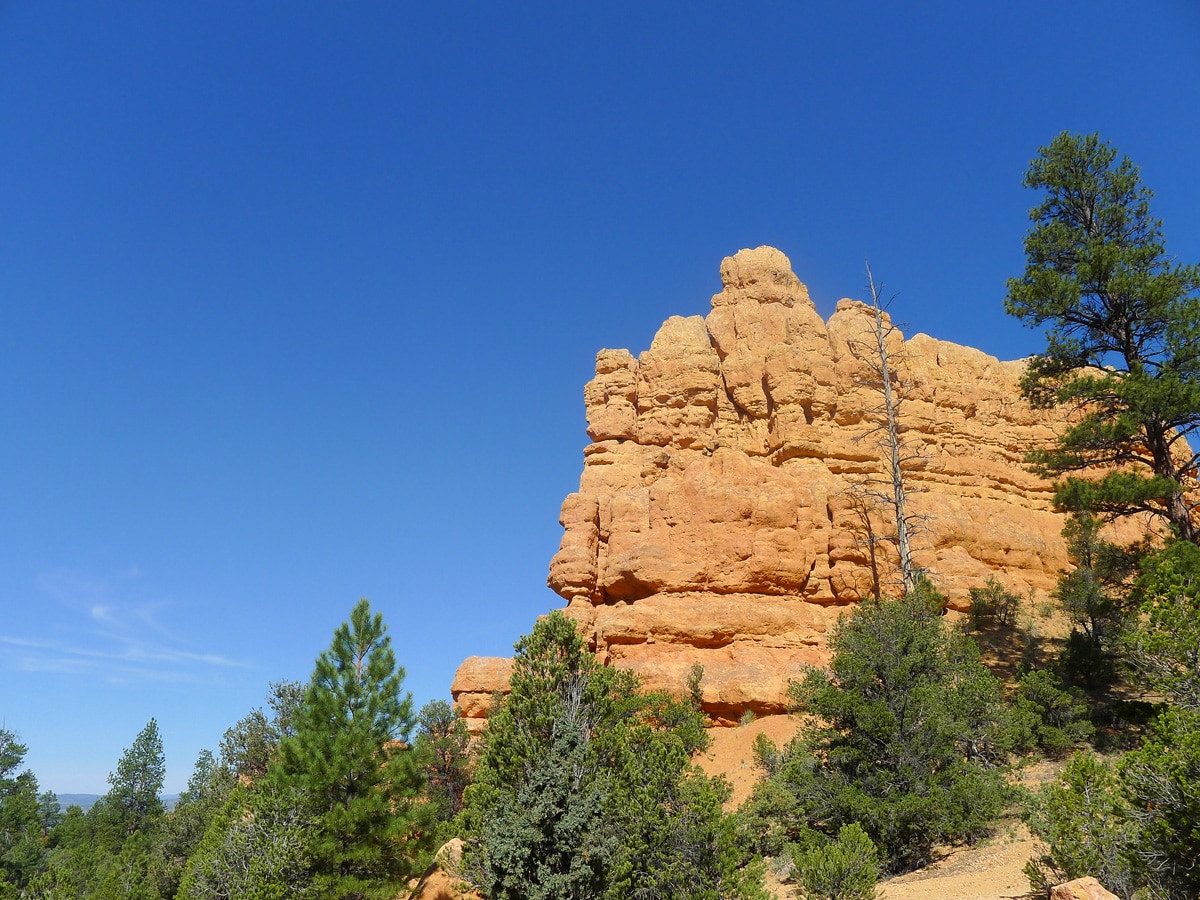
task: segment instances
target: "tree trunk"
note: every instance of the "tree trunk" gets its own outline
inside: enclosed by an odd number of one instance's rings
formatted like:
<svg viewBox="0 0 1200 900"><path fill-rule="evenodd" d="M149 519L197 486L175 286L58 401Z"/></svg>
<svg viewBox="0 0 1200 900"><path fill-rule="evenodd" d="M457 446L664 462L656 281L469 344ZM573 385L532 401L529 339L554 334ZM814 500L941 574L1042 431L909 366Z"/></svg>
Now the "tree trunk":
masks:
<svg viewBox="0 0 1200 900"><path fill-rule="evenodd" d="M884 326L878 291L868 264L867 270L873 307L878 358L886 420L887 447L889 454L887 465L892 491L891 501L896 521L897 545L905 594L911 591L916 587L917 570L913 562L906 507L906 496L903 475L897 416L897 406L892 386L886 339L887 331Z"/></svg>
<svg viewBox="0 0 1200 900"><path fill-rule="evenodd" d="M1165 435L1158 429L1146 427L1148 447L1153 458L1155 475L1173 480L1175 487L1166 499L1167 516L1181 538L1195 543L1200 537L1192 520L1191 513L1181 485L1180 474L1171 453L1170 445Z"/></svg>

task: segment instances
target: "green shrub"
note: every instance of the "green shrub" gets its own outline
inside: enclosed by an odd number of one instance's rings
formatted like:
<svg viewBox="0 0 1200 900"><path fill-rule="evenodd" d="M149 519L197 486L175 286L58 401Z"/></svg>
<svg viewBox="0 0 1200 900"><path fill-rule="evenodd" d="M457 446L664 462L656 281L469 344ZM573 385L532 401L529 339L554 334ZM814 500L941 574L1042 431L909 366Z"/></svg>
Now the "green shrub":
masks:
<svg viewBox="0 0 1200 900"><path fill-rule="evenodd" d="M236 897L248 900L280 900L313 896L312 855L317 836L317 820L300 794L278 792L267 786L254 789L237 786L223 808L213 818L203 839L189 861L177 895L182 900L219 900Z"/></svg>
<svg viewBox="0 0 1200 900"><path fill-rule="evenodd" d="M1095 877L1110 890L1129 900L1137 886L1135 849L1137 842L1136 831L1129 817L1129 810L1119 790L1119 782L1111 765L1093 754L1079 753L1070 760L1058 782L1044 786L1031 800L1024 814L1031 831L1047 845L1047 850L1027 864L1026 871L1035 889L1047 889L1051 885L1090 875Z"/></svg>
<svg viewBox="0 0 1200 900"><path fill-rule="evenodd" d="M1050 756L1061 756L1076 744L1092 739L1096 729L1088 718L1089 708L1079 688L1064 686L1058 676L1048 670L1032 670L1021 678L1014 706L1014 717L1019 727L1027 732L1029 744L1037 747Z"/></svg>
<svg viewBox="0 0 1200 900"><path fill-rule="evenodd" d="M781 767L784 758L779 746L765 734L760 733L755 739L752 746L752 751L756 766L768 777L776 775Z"/></svg>
<svg viewBox="0 0 1200 900"><path fill-rule="evenodd" d="M822 837L808 828L806 814L792 785L780 777L766 777L757 783L752 793L737 810L736 817L739 843L750 852L779 861L790 857L791 849L796 844L808 845L807 836Z"/></svg>
<svg viewBox="0 0 1200 900"><path fill-rule="evenodd" d="M1118 769L1131 814L1138 824L1137 856L1150 881L1163 897L1200 898L1200 712L1172 708L1155 720L1151 733L1138 750L1126 754L1119 764Z"/></svg>
<svg viewBox="0 0 1200 900"><path fill-rule="evenodd" d="M797 707L819 721L785 748L778 761L764 744L757 756L777 773L759 785L743 810L743 833L766 833L773 848L782 842L801 843L807 829L817 829L832 838L844 824L858 823L874 842L889 870L903 870L923 864L938 841L971 840L986 833L1005 801L1006 789L998 767L1006 757L1012 733L999 682L980 664L975 644L940 619L941 600L926 587L899 601L864 601L832 630L830 670L813 670L790 690Z"/></svg>
<svg viewBox="0 0 1200 900"><path fill-rule="evenodd" d="M1173 542L1147 559L1135 591L1144 615L1129 637L1126 650L1133 665L1169 705L1159 714L1139 749L1126 755L1119 767L1124 789L1140 826L1139 855L1156 889L1165 896L1200 898L1200 547L1183 540Z"/></svg>
<svg viewBox="0 0 1200 900"><path fill-rule="evenodd" d="M1020 596L1006 588L993 577L989 577L983 587L972 587L969 591L970 600L969 623L973 630L992 625L1011 625L1021 604Z"/></svg>
<svg viewBox="0 0 1200 900"><path fill-rule="evenodd" d="M837 838L807 849L797 850L793 858L802 896L811 900L871 900L875 897L880 868L877 848L858 824L852 823L840 827Z"/></svg>

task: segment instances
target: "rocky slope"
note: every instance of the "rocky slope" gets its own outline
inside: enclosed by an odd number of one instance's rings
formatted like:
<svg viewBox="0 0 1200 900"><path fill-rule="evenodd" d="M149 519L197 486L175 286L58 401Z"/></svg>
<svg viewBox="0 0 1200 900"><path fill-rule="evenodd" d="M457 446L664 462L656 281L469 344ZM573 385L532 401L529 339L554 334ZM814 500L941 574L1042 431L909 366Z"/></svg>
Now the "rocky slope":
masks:
<svg viewBox="0 0 1200 900"><path fill-rule="evenodd" d="M712 717L730 723L748 709L760 714L781 711L787 680L824 658L826 632L842 610L874 590L868 538L891 533L888 517L868 496L882 472L881 401L861 354L872 320L869 306L843 299L828 321L823 321L784 253L761 246L724 259L720 269L722 286L707 317L671 317L638 358L625 350L602 350L584 394L589 434L580 486L562 505L563 543L550 564L549 585L567 601L567 611L581 623L603 662L636 669L651 687L680 688L693 662L705 666L704 705ZM1045 594L1067 561L1049 485L1022 467L1024 451L1052 441L1061 413L1031 410L1017 388L1023 365L918 334L906 340L897 330L889 341L901 406L902 440L920 457L907 471L911 510L923 519L914 543L918 562L961 610L970 587L993 575L1014 591ZM475 657L463 663L452 686L455 699L476 728L508 674L508 661ZM885 592L897 582L894 550L877 543L876 568Z"/></svg>

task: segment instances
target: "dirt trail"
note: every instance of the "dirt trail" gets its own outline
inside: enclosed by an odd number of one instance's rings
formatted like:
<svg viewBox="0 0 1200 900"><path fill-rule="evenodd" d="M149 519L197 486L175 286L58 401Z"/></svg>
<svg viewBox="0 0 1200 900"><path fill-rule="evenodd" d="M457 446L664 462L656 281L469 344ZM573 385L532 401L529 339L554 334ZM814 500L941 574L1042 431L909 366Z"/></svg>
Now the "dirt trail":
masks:
<svg viewBox="0 0 1200 900"><path fill-rule="evenodd" d="M1002 828L995 836L974 847L956 849L934 863L920 870L890 879L880 886L879 900L997 900L1013 898L1034 898L1040 895L1032 891L1023 870L1025 863L1034 854L1035 842L1023 825L1017 823L1006 833Z"/></svg>

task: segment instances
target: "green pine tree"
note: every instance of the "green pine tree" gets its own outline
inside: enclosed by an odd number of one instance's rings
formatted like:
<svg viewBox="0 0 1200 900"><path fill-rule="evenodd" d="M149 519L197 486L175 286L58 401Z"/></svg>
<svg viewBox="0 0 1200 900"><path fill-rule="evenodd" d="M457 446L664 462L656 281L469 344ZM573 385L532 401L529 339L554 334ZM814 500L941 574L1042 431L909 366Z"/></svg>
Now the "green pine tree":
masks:
<svg viewBox="0 0 1200 900"><path fill-rule="evenodd" d="M1096 135L1076 136L1064 132L1042 149L1025 174L1024 185L1047 192L1045 200L1029 213L1034 225L1024 240L1028 264L1022 277L1009 280L1006 310L1031 327L1048 326L1046 350L1032 359L1022 387L1035 405L1066 404L1079 412L1053 449L1035 452L1030 459L1049 477L1068 476L1057 487L1056 501L1063 510L1117 516L1146 511L1169 521L1180 537L1195 542L1200 536L1184 489L1195 486L1196 457L1186 441L1200 423L1200 268L1176 265L1164 249L1161 222L1149 214L1151 191L1142 184L1137 167Z"/></svg>
<svg viewBox="0 0 1200 900"><path fill-rule="evenodd" d="M107 777L111 788L105 798L105 803L109 811L124 827L129 834L142 829L162 815L164 811L161 795L165 774L165 753L156 720L152 718L138 734L130 748L126 749L118 761L116 771Z"/></svg>
<svg viewBox="0 0 1200 900"><path fill-rule="evenodd" d="M317 817L318 831L313 848L315 874L325 896L341 897L377 887L383 889L410 874L419 842L412 800L421 786L409 745L413 719L411 694L401 694L404 670L397 666L383 619L364 598L353 610L349 621L336 630L332 644L318 659L303 701L293 716L294 734L283 740L269 778L278 790L302 792Z"/></svg>
<svg viewBox="0 0 1200 900"><path fill-rule="evenodd" d="M36 777L29 769L19 770L28 748L17 740L13 732L0 727L0 898L18 896L17 891L26 886L41 864L46 848L45 833L49 824L48 817L57 815L57 802L52 795L39 795Z"/></svg>

